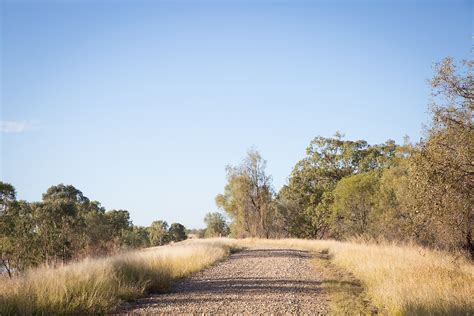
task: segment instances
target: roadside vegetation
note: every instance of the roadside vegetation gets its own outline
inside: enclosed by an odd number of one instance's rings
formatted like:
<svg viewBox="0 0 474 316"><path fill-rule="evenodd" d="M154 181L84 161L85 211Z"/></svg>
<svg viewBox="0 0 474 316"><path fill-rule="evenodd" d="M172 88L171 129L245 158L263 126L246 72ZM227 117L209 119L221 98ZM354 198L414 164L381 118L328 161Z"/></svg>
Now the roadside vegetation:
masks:
<svg viewBox="0 0 474 316"><path fill-rule="evenodd" d="M183 278L216 262L227 256L233 243L214 241L210 241L196 241L132 251L111 257L85 260L60 267L53 268L44 266L28 270L18 277L11 279L3 278L0 284L0 315L11 315L91 313L102 313L114 311L122 302L134 299L142 296L149 292L158 293L169 291L171 282Z"/></svg>
<svg viewBox="0 0 474 316"><path fill-rule="evenodd" d="M131 222L129 212L125 210L105 210L98 201L91 201L79 190L73 186L60 184L50 187L43 195L42 201L30 203L25 201L17 201L15 188L11 184L0 182L0 271L5 271L10 277L14 274L39 265L56 266L86 258L117 254L122 251L153 246L158 246L187 239L186 228L181 223L172 223L169 227L166 221L155 221L148 227L136 226Z"/></svg>
<svg viewBox="0 0 474 316"><path fill-rule="evenodd" d="M474 291L474 264L463 255L431 250L417 245L413 245L357 240L343 242L333 240L213 238L190 240L170 245L133 251L105 258L89 259L54 268L43 266L26 270L23 274L11 279L4 277L0 285L0 314L67 313L101 313L113 311L124 302L138 298L150 293L163 293L169 291L171 282L183 278L224 258L233 250L254 245L305 250L313 254L315 269L323 274L322 286L330 301L332 313L432 314L472 314L474 310L472 295Z"/></svg>
<svg viewBox="0 0 474 316"><path fill-rule="evenodd" d="M449 57L435 66L435 74L432 80L433 98L430 107L431 118L422 139L416 143L396 144L393 140L371 145L363 140L346 140L340 132L331 137L315 137L306 149L306 156L296 163L285 185L276 193L271 178L265 171L266 162L256 150L252 149L240 165L226 167L227 182L222 193L216 196L216 205L224 213L212 212L205 216L206 229L187 231L199 237L266 238L257 242L308 250L315 253L315 263L326 269L328 282L324 285L331 296L346 283L346 291L334 296L334 302L342 302L352 295L358 307L371 309L370 304L357 299L366 295L379 310L397 314L439 313L454 314L474 314L472 294L474 290L474 215L472 206L474 202L474 131L473 120L474 100L473 61L467 61L457 64ZM106 312L121 302L138 297L145 293L166 291L171 281L203 268L225 256L232 240L225 240L218 244L208 241L139 251L134 249L163 245L187 239L187 232L183 225L159 220L146 227L134 226L127 210L105 210L98 201L91 201L73 186L60 184L50 187L39 202L17 201L14 186L0 181L0 263L3 275L0 285L0 314ZM256 242L245 238L239 245ZM361 242L364 240L383 240L383 242ZM340 303L334 310L345 309Z"/></svg>
<svg viewBox="0 0 474 316"><path fill-rule="evenodd" d="M237 241L239 246L259 244L305 250L313 253L315 267L323 273L322 285L330 299L332 312L344 314L369 314L373 313L410 315L421 314L469 315L474 313L474 264L463 256L429 249L415 245L399 244L387 242L370 242L359 240L344 242L332 240L312 240L290 239L273 240L259 239L245 239Z"/></svg>
<svg viewBox="0 0 474 316"><path fill-rule="evenodd" d="M296 163L285 185L276 193L272 185L272 177L265 172L266 162L256 150L250 150L246 158L240 165L227 167L227 183L223 192L216 197L216 205L230 217L230 235L237 237L328 239L345 240L361 236L368 238L417 244L454 253L461 253L474 259L474 212L474 170L472 162L474 155L474 127L473 122L474 100L473 61L467 61L457 64L449 57L435 66L435 74L431 82L433 94L430 106L431 119L425 130L424 137L417 143L411 143L408 139L400 145L389 139L385 143L371 145L363 140L346 140L340 132L330 138L316 136L306 149L306 156Z"/></svg>

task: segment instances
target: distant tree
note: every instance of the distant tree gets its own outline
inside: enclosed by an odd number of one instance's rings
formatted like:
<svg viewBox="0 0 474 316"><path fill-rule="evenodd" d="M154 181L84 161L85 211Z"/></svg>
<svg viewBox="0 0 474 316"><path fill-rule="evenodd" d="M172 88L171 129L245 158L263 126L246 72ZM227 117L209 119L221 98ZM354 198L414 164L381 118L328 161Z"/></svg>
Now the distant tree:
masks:
<svg viewBox="0 0 474 316"><path fill-rule="evenodd" d="M43 194L43 202L64 200L65 201L79 203L83 204L89 202L88 198L84 196L82 192L74 187L75 186L69 185L60 184L55 186L48 188L47 192Z"/></svg>
<svg viewBox="0 0 474 316"><path fill-rule="evenodd" d="M88 198L83 195L81 191L70 185L59 184L59 185L50 187L43 196L43 202L32 204L35 221L37 226L36 230L43 254L43 259L49 263L65 262L73 258L78 251L84 247L84 239L77 237L87 235L87 229L84 219L84 214L90 211L90 202Z"/></svg>
<svg viewBox="0 0 474 316"><path fill-rule="evenodd" d="M410 158L415 149L407 141L405 145L398 147L396 156L391 167L384 169L380 174L379 186L378 191L374 198L376 211L378 218L374 219L377 229L373 229L375 234L389 240L410 240L413 229L413 222L410 215L409 203L410 195L408 183L411 176L410 163Z"/></svg>
<svg viewBox="0 0 474 316"><path fill-rule="evenodd" d="M82 221L85 228L81 230L81 235L77 235L76 238L78 243L84 245L76 251L75 257L79 257L105 255L107 254L116 248L114 243L116 235L109 224L105 215L105 208L100 205L100 202L96 201L92 201L87 206L87 210L83 210L80 215L82 217Z"/></svg>
<svg viewBox="0 0 474 316"><path fill-rule="evenodd" d="M105 213L105 217L110 229L109 233L114 237L117 237L121 235L122 231L127 229L131 227L132 225L129 212L126 210L110 210Z"/></svg>
<svg viewBox="0 0 474 316"><path fill-rule="evenodd" d="M28 203L24 201L16 201L15 189L12 185L0 182L0 264L9 274L13 271L21 271L29 267L42 263L54 264L63 263L88 256L104 255L114 253L124 248L133 248L146 247L150 244L147 228L132 225L129 212L125 210L112 210L107 212L98 201L90 201L82 192L71 185L60 184L49 188L44 194L41 202Z"/></svg>
<svg viewBox="0 0 474 316"><path fill-rule="evenodd" d="M289 178L288 184L282 187L277 196L276 202L278 215L287 232L291 236L306 238L321 238L328 237L330 229L331 206L333 202L333 196L332 192L340 180L351 175L368 172L372 170L382 170L392 165L397 152L398 147L395 142L390 140L383 144L371 146L364 140L351 141L343 139L343 134L337 133L331 138L317 137L313 139L306 150L306 156L296 164Z"/></svg>
<svg viewBox="0 0 474 316"><path fill-rule="evenodd" d="M122 242L126 247L134 249L137 248L141 248L150 246L149 232L147 228L139 226L133 226L128 229L122 231L122 236L121 238Z"/></svg>
<svg viewBox="0 0 474 316"><path fill-rule="evenodd" d="M176 242L181 241L187 239L186 229L185 228L182 224L178 223L172 223L169 228L168 234L169 234L170 241L172 241Z"/></svg>
<svg viewBox="0 0 474 316"><path fill-rule="evenodd" d="M232 221L231 229L236 236L252 236L269 238L271 233L274 215L275 215L272 201L273 197L273 190L271 182L271 177L265 173L266 162L256 150L249 150L247 157L241 165L236 167L227 167L227 184L224 189L224 193L217 196L216 201L217 206L225 211L231 217Z"/></svg>
<svg viewBox="0 0 474 316"><path fill-rule="evenodd" d="M8 261L11 255L11 247L13 230L15 225L13 220L15 220L14 215L8 212L9 207L16 202L16 193L15 189L11 184L2 182L0 180L0 253L2 256L2 264L4 265L8 265ZM9 271L8 267L6 266L4 267Z"/></svg>
<svg viewBox="0 0 474 316"><path fill-rule="evenodd" d="M277 228L277 233L275 237L280 238L284 238L302 236L304 231L302 221L304 220L301 215L298 205L290 198L286 194L287 186L283 186L283 187L275 198L274 203L275 216L274 219L275 223L274 224Z"/></svg>
<svg viewBox="0 0 474 316"><path fill-rule="evenodd" d="M0 262L11 278L13 270L21 271L29 266L39 262L39 249L37 244L37 240L35 232L35 223L33 219L32 210L29 203L22 201L12 201L9 205L8 209L0 215Z"/></svg>
<svg viewBox="0 0 474 316"><path fill-rule="evenodd" d="M148 229L149 230L149 234L150 242L152 246L158 246L163 245L169 242L170 238L168 231L168 225L166 221L165 221L160 220L152 222L152 223Z"/></svg>
<svg viewBox="0 0 474 316"><path fill-rule="evenodd" d="M323 191L312 196L311 197L310 192L304 193L301 191L297 192L296 181L287 185L283 186L278 194L275 202L276 208L276 215L280 228L284 233L284 237L315 238L322 238L329 224L329 211L326 214L320 213L320 209L317 209L322 197ZM305 199L301 194L309 194ZM315 201L316 197L319 201Z"/></svg>
<svg viewBox="0 0 474 316"><path fill-rule="evenodd" d="M369 234L378 215L376 212L376 196L379 186L379 175L375 172L370 172L350 176L342 179L337 184L332 194L334 201L332 205L334 212L335 227L340 235L344 237L348 237L356 235Z"/></svg>
<svg viewBox="0 0 474 316"><path fill-rule="evenodd" d="M205 236L206 230L205 228L203 229L196 228L192 229L187 229L186 234L187 232L188 238L194 238L192 237L199 238L204 238ZM194 236L191 236L192 235Z"/></svg>
<svg viewBox="0 0 474 316"><path fill-rule="evenodd" d="M204 238L206 233L206 229L197 229L195 233L198 238Z"/></svg>
<svg viewBox="0 0 474 316"><path fill-rule="evenodd" d="M11 184L0 181L0 213L5 212L8 207L12 202L16 201L16 193L15 188Z"/></svg>
<svg viewBox="0 0 474 316"><path fill-rule="evenodd" d="M226 222L224 215L218 212L216 212L210 213L212 212L206 214L204 221L206 225L206 229L205 236L208 237L218 237L227 236L229 233L229 227Z"/></svg>

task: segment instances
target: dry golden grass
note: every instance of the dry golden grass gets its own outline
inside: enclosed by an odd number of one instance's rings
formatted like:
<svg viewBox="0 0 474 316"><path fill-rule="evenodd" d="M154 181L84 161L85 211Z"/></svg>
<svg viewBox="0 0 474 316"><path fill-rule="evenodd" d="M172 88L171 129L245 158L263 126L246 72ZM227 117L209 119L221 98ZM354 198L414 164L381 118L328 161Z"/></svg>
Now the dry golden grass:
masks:
<svg viewBox="0 0 474 316"><path fill-rule="evenodd" d="M221 238L205 240L191 240L173 245L142 250L102 259L91 259L54 269L47 268L35 269L14 280L3 279L0 283L0 315L21 314L102 313L114 310L121 302L142 296L147 292L167 292L171 281L185 277L225 257L231 248L259 245L307 250L316 253L327 253L330 260L323 264L316 255L315 263L321 268L331 268L325 275L328 290L343 296L330 296L336 304L345 304L342 310L349 310L357 304L359 312L368 306L355 299L358 294L367 295L383 314L474 314L474 264L464 258L411 245L380 244L357 242L340 242L329 240L300 240L296 239L268 240L249 239L239 240Z"/></svg>
<svg viewBox="0 0 474 316"><path fill-rule="evenodd" d="M330 240L317 240L313 241L293 239L275 240L260 240L250 239L238 242L242 245L260 243L281 247L297 248L317 252L328 251L330 261L338 267L350 273L362 282L368 295L380 311L390 314L455 314L472 315L474 311L474 264L465 258L442 252L427 249L413 245L399 245L388 243L339 242Z"/></svg>
<svg viewBox="0 0 474 316"><path fill-rule="evenodd" d="M202 241L186 242L161 247L151 248L102 259L91 259L54 269L50 268L38 268L29 271L22 276L12 280L4 279L0 280L0 315L23 314L103 313L114 309L123 301L132 299L142 296L147 292L164 292L168 290L171 281L185 277L192 273L204 268L225 257L229 253L231 242L215 241Z"/></svg>

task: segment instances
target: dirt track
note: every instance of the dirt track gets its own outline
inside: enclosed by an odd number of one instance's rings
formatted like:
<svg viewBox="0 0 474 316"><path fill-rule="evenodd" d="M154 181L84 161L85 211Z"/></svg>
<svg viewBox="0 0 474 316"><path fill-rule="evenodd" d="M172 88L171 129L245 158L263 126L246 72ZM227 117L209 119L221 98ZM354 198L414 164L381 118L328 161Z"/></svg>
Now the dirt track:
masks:
<svg viewBox="0 0 474 316"><path fill-rule="evenodd" d="M283 314L328 314L326 297L321 292L320 281L321 277L312 267L309 254L303 251L287 249L272 249L252 248L233 254L226 260L198 273L192 277L174 285L172 293L168 294L153 295L139 300L131 306L127 313L165 314L260 314L264 313Z"/></svg>

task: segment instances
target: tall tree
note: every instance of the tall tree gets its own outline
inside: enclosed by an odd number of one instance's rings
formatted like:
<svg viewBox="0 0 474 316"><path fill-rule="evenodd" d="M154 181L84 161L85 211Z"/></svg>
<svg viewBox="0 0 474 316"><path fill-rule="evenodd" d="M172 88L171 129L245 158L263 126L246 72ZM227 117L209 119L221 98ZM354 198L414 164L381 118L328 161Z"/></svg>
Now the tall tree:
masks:
<svg viewBox="0 0 474 316"><path fill-rule="evenodd" d="M132 224L130 220L130 215L128 211L126 210L110 210L105 213L105 216L109 226L110 226L110 233L113 237L117 237L121 236L121 232L126 229L131 228Z"/></svg>
<svg viewBox="0 0 474 316"><path fill-rule="evenodd" d="M113 244L114 235L105 215L105 208L101 206L98 201L92 201L87 206L88 209L80 214L82 223L85 229L81 229L80 234L76 235L76 242L79 246L75 255L77 257L84 257L89 256L104 255L110 252L114 245Z"/></svg>
<svg viewBox="0 0 474 316"><path fill-rule="evenodd" d="M70 202L79 203L83 204L89 202L88 198L84 196L82 192L71 185L65 185L61 183L61 184L48 188L47 192L43 194L43 202L63 200Z"/></svg>
<svg viewBox="0 0 474 316"><path fill-rule="evenodd" d="M306 150L306 156L296 164L289 178L288 184L281 189L278 195L277 202L279 214L283 216L289 216L283 222L287 223L289 232L293 236L305 238L320 238L327 237L329 231L331 211L333 197L331 192L342 178L355 174L382 169L390 166L398 148L394 141L390 140L383 144L371 146L364 140L351 141L343 139L343 134L337 133L331 138L317 137L313 139Z"/></svg>
<svg viewBox="0 0 474 316"><path fill-rule="evenodd" d="M83 213L90 211L90 202L88 198L83 195L81 191L70 185L59 184L59 185L50 187L43 196L43 201L32 205L37 228L37 232L44 258L48 262L54 263L58 261L65 262L73 258L77 251L83 247L82 238L76 238L79 236L83 236L86 229Z"/></svg>
<svg viewBox="0 0 474 316"><path fill-rule="evenodd" d="M379 188L379 175L375 172L357 174L344 178L338 182L333 192L334 201L332 205L335 225L338 236L347 237L372 233L373 225L377 220L378 215L376 211L376 198Z"/></svg>
<svg viewBox="0 0 474 316"><path fill-rule="evenodd" d="M14 196L10 195L11 198L4 211L0 213L0 263L11 278L13 270L20 271L31 265L39 262L38 257L38 250L37 240L35 232L35 222L33 218L32 210L30 204L25 201L19 201L13 200ZM13 186L9 186L9 192L14 192Z"/></svg>
<svg viewBox="0 0 474 316"><path fill-rule="evenodd" d="M272 178L265 173L266 162L257 151L252 149L248 151L247 157L242 164L236 167L227 166L227 183L224 189L224 193L217 196L216 201L217 206L224 210L231 217L232 221L231 228L236 236L252 236L269 238L272 231L274 212L272 201L273 197Z"/></svg>
<svg viewBox="0 0 474 316"><path fill-rule="evenodd" d="M426 243L434 243L439 246L452 249L462 248L468 251L474 258L474 214L472 206L474 202L474 166L473 162L474 152L474 134L473 121L474 99L473 61L464 61L460 70L451 58L446 58L435 66L436 73L431 82L433 89L432 120L425 139L420 143L418 153L413 156L412 165L413 174L410 180L410 191L413 195L412 204L412 216L416 223L415 237Z"/></svg>

